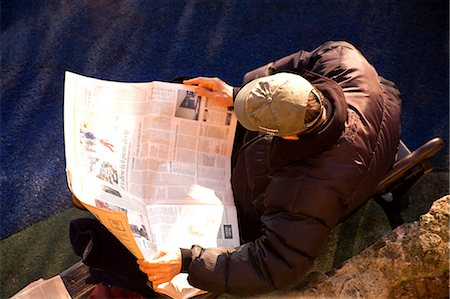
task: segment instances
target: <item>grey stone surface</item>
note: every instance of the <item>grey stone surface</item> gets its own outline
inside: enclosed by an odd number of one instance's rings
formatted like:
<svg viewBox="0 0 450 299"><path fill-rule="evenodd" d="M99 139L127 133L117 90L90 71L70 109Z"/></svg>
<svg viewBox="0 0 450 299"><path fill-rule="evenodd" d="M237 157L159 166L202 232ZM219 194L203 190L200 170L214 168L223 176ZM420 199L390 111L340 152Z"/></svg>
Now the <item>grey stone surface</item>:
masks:
<svg viewBox="0 0 450 299"><path fill-rule="evenodd" d="M328 273L318 272L312 272L297 288L302 290L294 293L295 288L286 294L300 298L306 297L333 298L443 298L448 297L449 259L449 222L450 196L446 196L434 202L429 212L421 216L418 221L402 225L382 238L364 251L348 260L340 267Z"/></svg>

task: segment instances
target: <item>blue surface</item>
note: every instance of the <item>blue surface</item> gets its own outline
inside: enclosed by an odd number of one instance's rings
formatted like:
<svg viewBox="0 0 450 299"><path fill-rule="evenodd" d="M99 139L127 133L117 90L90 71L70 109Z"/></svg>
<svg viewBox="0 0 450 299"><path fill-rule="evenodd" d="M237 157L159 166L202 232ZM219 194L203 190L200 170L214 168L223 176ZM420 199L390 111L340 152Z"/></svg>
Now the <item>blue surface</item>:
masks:
<svg viewBox="0 0 450 299"><path fill-rule="evenodd" d="M90 76L119 81L138 81L169 80L178 76L217 76L234 85L239 85L246 71L301 49L311 50L326 40L346 40L356 45L383 76L396 82L403 94L404 106L402 118L403 139L413 149L435 136L442 136L448 145L448 33L448 1L308 1L256 1L114 1L110 0L44 1L1 0L1 7L1 206L1 239L71 206L66 182L62 115L64 70L69 70ZM448 146L433 162L438 168L448 169Z"/></svg>

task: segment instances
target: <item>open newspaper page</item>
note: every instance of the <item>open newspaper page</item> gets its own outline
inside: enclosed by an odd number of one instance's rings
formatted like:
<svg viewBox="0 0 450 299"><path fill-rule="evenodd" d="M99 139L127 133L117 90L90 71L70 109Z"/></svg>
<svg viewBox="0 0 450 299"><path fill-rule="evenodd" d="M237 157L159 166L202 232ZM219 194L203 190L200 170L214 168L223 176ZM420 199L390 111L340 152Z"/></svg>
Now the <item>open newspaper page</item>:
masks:
<svg viewBox="0 0 450 299"><path fill-rule="evenodd" d="M44 299L52 299L56 298L61 299L72 299L66 288L60 276L58 275L46 280L42 278L38 280L31 283L10 298L13 299L37 299L35 298Z"/></svg>
<svg viewBox="0 0 450 299"><path fill-rule="evenodd" d="M160 82L138 83L126 83L100 80L66 72L64 107L64 121L67 173L69 186L72 192L136 257L150 259L157 251L182 247L189 248L194 244L210 247L220 246L231 247L239 245L237 218L230 182L231 172L230 160L236 125L236 119L233 112L195 94L192 87L178 84ZM176 292L183 292L179 286L175 286ZM184 280L177 277L176 281Z"/></svg>

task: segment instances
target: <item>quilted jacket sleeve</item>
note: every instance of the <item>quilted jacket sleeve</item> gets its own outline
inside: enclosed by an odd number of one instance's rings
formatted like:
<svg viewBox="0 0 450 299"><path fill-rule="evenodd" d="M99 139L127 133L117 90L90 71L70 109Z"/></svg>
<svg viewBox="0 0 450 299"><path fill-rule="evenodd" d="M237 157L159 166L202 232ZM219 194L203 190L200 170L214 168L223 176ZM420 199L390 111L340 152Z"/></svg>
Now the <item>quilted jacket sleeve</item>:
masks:
<svg viewBox="0 0 450 299"><path fill-rule="evenodd" d="M192 247L188 263L189 282L195 286L216 293L228 293L243 296L265 293L288 286L296 280L310 268L314 260L320 253L327 241L331 228L336 224L341 208L340 203L325 190L319 192L317 198L312 198L308 195L298 191L308 187L301 176L293 176L288 172L284 172L269 184L265 197L265 203L267 211L262 217L261 233L258 239L234 249L218 248L203 248L196 246ZM327 209L323 209L324 204L328 205Z"/></svg>

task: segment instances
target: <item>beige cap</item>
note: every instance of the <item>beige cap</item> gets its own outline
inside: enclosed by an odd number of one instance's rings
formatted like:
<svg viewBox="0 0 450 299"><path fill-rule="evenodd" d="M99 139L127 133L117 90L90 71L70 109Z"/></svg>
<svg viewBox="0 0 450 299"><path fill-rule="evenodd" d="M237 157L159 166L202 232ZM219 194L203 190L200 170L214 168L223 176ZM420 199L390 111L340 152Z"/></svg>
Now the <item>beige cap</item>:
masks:
<svg viewBox="0 0 450 299"><path fill-rule="evenodd" d="M308 99L311 92L316 93L314 88L311 83L299 75L288 73L278 73L273 75L256 79L245 85L237 94L234 105L235 112L240 123L247 129L253 131L259 131L268 134L278 136L286 136L298 134L306 130L308 126L305 122L305 114L307 109Z"/></svg>

